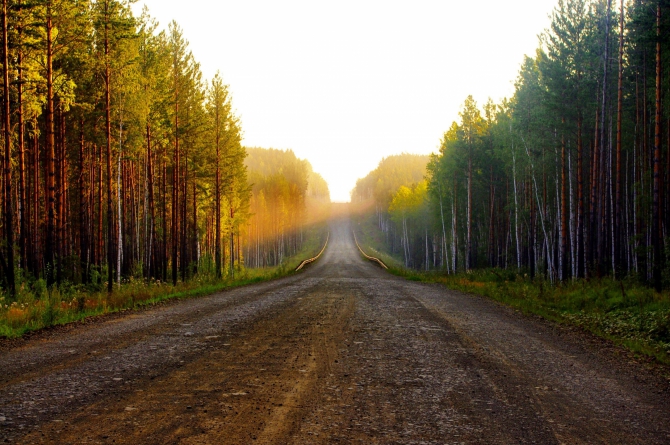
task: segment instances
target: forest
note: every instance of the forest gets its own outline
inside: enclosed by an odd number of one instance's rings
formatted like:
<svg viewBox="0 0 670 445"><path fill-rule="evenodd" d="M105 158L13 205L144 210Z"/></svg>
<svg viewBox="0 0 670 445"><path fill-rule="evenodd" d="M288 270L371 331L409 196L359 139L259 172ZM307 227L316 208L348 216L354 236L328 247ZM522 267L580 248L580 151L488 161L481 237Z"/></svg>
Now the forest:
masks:
<svg viewBox="0 0 670 445"><path fill-rule="evenodd" d="M479 106L471 96L465 98L457 122L453 122L440 141L439 152L429 157L403 155L384 159L377 169L359 181L352 193L352 202L368 202L378 229L384 233L386 247L401 258L405 266L421 270L440 270L451 273L487 268L511 270L557 283L577 278L610 277L617 279L632 277L659 290L670 285L670 100L670 2L666 0L559 0L551 15L549 27L539 36L539 48L521 63L512 98Z"/></svg>
<svg viewBox="0 0 670 445"><path fill-rule="evenodd" d="M310 166L290 151L243 148L241 122L234 110L230 89L219 74L205 80L179 25L174 21L162 32L146 8L138 18L132 13L130 0L4 0L2 19L2 175L0 179L3 216L0 226L0 284L10 299L23 284L41 281L49 288L68 282L112 291L113 287L131 279L176 284L204 274L222 279L248 267L275 266L301 249L306 225L315 219L310 210L322 211L329 200L328 184Z"/></svg>
<svg viewBox="0 0 670 445"><path fill-rule="evenodd" d="M291 150L248 148L245 161L252 192L249 207L252 217L249 222L246 232L246 258L248 267L267 267L281 264L284 258L298 253L302 247L305 234L304 229L309 226L321 222L327 218L330 205L330 197L328 185L321 175L313 171L311 164L306 160L298 159Z"/></svg>

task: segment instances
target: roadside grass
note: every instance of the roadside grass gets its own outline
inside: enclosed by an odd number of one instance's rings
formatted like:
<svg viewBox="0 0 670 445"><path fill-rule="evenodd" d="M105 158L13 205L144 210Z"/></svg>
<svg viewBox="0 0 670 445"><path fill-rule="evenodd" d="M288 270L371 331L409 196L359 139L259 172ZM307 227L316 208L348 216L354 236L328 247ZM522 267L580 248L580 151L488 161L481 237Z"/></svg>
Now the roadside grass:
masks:
<svg viewBox="0 0 670 445"><path fill-rule="evenodd" d="M439 283L449 288L490 298L527 314L534 314L559 323L576 326L624 347L640 357L644 357L665 365L670 365L670 290L659 293L631 278L621 281L615 281L610 278L573 280L565 283L553 284L542 278L531 279L524 275L511 270L487 269L448 275L442 271L424 272L404 268L402 262L387 254L379 253L383 248L378 230L363 221L357 232L361 246L368 254L378 257L388 264L390 273L415 281Z"/></svg>
<svg viewBox="0 0 670 445"><path fill-rule="evenodd" d="M23 279L18 287L16 298L9 302L6 296L0 295L0 338L18 338L29 332L53 326L77 322L91 317L128 310L157 305L165 301L191 298L209 295L227 289L270 280L294 274L294 270L302 260L315 256L320 250L325 240L325 229L321 227L306 231L306 237L301 250L294 256L287 258L280 266L255 269L243 269L237 272L235 278L216 279L213 274L200 274L185 282L178 282L175 287L170 283L132 278L115 287L111 294L104 290L106 283L101 283L96 290L80 284L63 283L48 289L44 280L36 280L31 283Z"/></svg>
<svg viewBox="0 0 670 445"><path fill-rule="evenodd" d="M490 269L452 275L418 272L394 267L389 270L399 276L418 281L440 283L449 288L487 297L517 309L526 314L534 314L553 321L580 327L598 336L623 346L637 354L655 359L659 363L670 364L670 293L659 294L648 288L631 281L618 282L605 278L597 280L576 280L558 285L554 285L542 279L531 280L524 276L507 271Z"/></svg>
<svg viewBox="0 0 670 445"><path fill-rule="evenodd" d="M379 230L372 219L363 215L353 219L354 224L353 226L360 245L367 254L381 260L391 269L396 269L400 270L404 268L403 258L399 255L394 255L389 252L385 241L386 237L384 233Z"/></svg>

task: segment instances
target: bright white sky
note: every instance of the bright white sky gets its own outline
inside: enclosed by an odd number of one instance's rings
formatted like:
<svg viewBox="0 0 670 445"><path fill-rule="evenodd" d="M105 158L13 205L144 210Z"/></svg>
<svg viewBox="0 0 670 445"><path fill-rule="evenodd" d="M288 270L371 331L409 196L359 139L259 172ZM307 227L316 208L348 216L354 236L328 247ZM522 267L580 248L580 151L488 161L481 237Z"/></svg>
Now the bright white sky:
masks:
<svg viewBox="0 0 670 445"><path fill-rule="evenodd" d="M140 0L133 6L138 16L144 4L164 29L173 18L180 25L206 78L211 78L218 69L231 88L234 106L241 119L245 145L269 148L293 149L297 156L307 159L327 180L333 201L347 201L356 180L375 168L382 157L403 152L428 153L437 151L441 137L458 115L459 108L470 93L481 106L490 97L496 102L513 94L513 82L525 54L533 55L538 44L537 35L549 26L549 15L558 0L416 0L410 1L388 0Z"/></svg>

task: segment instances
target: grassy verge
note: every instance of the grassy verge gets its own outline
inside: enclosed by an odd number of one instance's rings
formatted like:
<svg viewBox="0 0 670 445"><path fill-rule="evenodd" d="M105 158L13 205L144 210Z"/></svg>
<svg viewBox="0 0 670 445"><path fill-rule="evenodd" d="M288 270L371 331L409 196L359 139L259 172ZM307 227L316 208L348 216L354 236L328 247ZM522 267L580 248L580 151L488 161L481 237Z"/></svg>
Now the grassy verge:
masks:
<svg viewBox="0 0 670 445"><path fill-rule="evenodd" d="M285 260L282 265L270 268L241 270L234 278L217 279L207 274L201 274L185 282L179 282L175 287L171 284L139 279L131 279L120 286L115 286L112 293L80 285L64 284L47 289L43 280L38 280L31 283L24 281L20 284L14 301L7 301L6 297L0 296L0 338L17 338L28 332L58 325L62 325L82 320L89 317L155 305L168 300L192 298L211 294L226 289L269 280L293 274L296 267L302 260L315 256L320 250L325 240L325 229L321 226L306 230L303 247L298 254Z"/></svg>
<svg viewBox="0 0 670 445"><path fill-rule="evenodd" d="M362 215L353 219L354 222L353 227L361 247L368 255L378 258L384 262L390 269L397 270L402 270L404 264L401 255L394 255L389 252L385 241L387 237L376 226L372 218Z"/></svg>
<svg viewBox="0 0 670 445"><path fill-rule="evenodd" d="M614 281L610 278L571 281L557 286L542 279L531 280L526 276L507 270L491 269L448 275L441 272L422 272L405 269L399 261L388 254L380 253L383 248L378 235L363 222L360 227L359 243L366 252L387 262L390 272L411 280L440 283L449 288L487 297L517 309L526 314L534 314L556 322L579 327L628 349L639 356L670 366L670 292L657 293L652 289L642 285L634 280Z"/></svg>

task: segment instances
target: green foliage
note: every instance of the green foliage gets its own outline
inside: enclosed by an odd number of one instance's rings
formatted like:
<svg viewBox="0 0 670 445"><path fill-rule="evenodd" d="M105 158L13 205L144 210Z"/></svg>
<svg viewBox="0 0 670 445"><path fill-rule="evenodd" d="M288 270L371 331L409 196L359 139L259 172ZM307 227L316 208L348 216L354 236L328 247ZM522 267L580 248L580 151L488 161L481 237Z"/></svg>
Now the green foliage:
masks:
<svg viewBox="0 0 670 445"><path fill-rule="evenodd" d="M214 274L201 273L192 280L180 283L176 286L155 280L148 282L144 280L129 279L111 293L105 292L106 286L104 282L101 289L94 291L85 286L65 283L47 289L45 281L41 279L35 280L31 285L27 282L22 282L19 288L16 301L9 302L6 296L0 296L0 337L12 338L19 337L28 332L51 326L61 325L82 320L88 317L159 304L168 300L190 298L208 295L233 287L274 279L291 274L302 260L315 256L322 248L328 232L325 224L311 226L305 230L305 241L302 248L296 255L289 258L280 266L257 269L244 269L235 278L217 279Z"/></svg>
<svg viewBox="0 0 670 445"><path fill-rule="evenodd" d="M145 7L139 18L132 15L132 0L40 0L10 4L10 70L13 143L13 192L16 196L20 178L27 183L27 198L38 207L15 201L16 208L33 210L36 218L17 217L30 225L14 231L31 236L27 243L37 246L20 252L22 274L48 278L62 286L66 280L84 284L90 292L99 291L117 264L110 264L120 249L123 260L115 281L123 282L141 278L166 280L173 261L178 264L184 281L212 268L208 262L223 245L223 259L233 258L234 267L243 270L259 220L270 219L261 205L250 211L251 199L267 202L272 192L282 196L276 212L289 215L294 221L280 223L279 236L292 230L285 248L275 257L286 258L298 251L303 238L294 219L302 219L301 227L317 218L307 208L310 201L320 201L319 213L329 202L328 185L305 160L295 160L278 166L271 158L265 160L273 184L265 191L258 177L248 178L239 117L235 115L230 90L219 74L206 82L180 26L173 20L163 32ZM55 200L47 199L46 177L53 175ZM22 173L18 172L19 152L26 157ZM47 97L48 79L53 79L53 97ZM52 138L55 152L50 158L46 145ZM219 240L212 232L215 225L221 225ZM54 200L53 219L46 207ZM173 258L171 249L174 245L179 252ZM48 112L48 104L53 103L53 113ZM19 136L25 137L19 151Z"/></svg>
<svg viewBox="0 0 670 445"><path fill-rule="evenodd" d="M424 179L426 165L429 160L429 156L403 153L399 155L392 155L381 160L377 168L371 172L364 178L358 180L356 186L352 192L352 202L359 202L371 199L376 203L383 208L388 208L393 196L400 186L409 186L419 182Z"/></svg>
<svg viewBox="0 0 670 445"><path fill-rule="evenodd" d="M550 320L580 327L626 348L665 364L670 364L670 293L655 294L653 290L630 281L624 282L614 282L608 279L600 280L578 280L557 286L543 279L530 280L527 275L516 275L509 271L497 269L483 269L468 273L449 275L438 273L423 273L402 268L395 267L390 269L395 274L412 280L442 283L449 288L488 297L529 314L539 315Z"/></svg>
<svg viewBox="0 0 670 445"><path fill-rule="evenodd" d="M667 256L653 252L654 221L660 219L662 228L668 226L668 197L670 190L667 174L662 171L658 194L663 202L654 205L653 147L656 116L656 43L660 43L660 73L666 73L670 57L670 2L629 2L623 6L624 35L620 35L618 4L592 0L557 0L548 28L540 35L538 51L522 60L512 97L495 104L490 100L480 108L471 95L465 98L457 121L451 124L440 142L439 152L432 155L424 171L416 174L416 165L401 157L383 159L378 168L358 181L351 198L354 203L370 201L369 210L374 209L387 249L392 255L401 252L407 266L419 269L440 269L450 273L487 267L523 271L556 283L573 277L596 276L636 277L642 284L649 281L654 266L669 270ZM408 216L410 191L420 175L426 178L429 195L417 227ZM670 102L662 96L670 84L670 76L660 75L661 129L670 116ZM617 128L618 110L618 43L623 44L621 91L621 134ZM668 156L667 137L662 129L659 162L665 166ZM656 7L662 11L657 38ZM667 251L668 240L659 240Z"/></svg>
<svg viewBox="0 0 670 445"><path fill-rule="evenodd" d="M284 263L286 257L293 256L303 248L303 232L304 228L325 218L330 204L328 185L321 176L314 172L309 162L296 157L292 150L263 149L255 147L247 149L245 165L249 172L252 194L250 201L250 211L253 215L248 231L248 246L255 246L248 256L249 264L255 267L275 266Z"/></svg>

